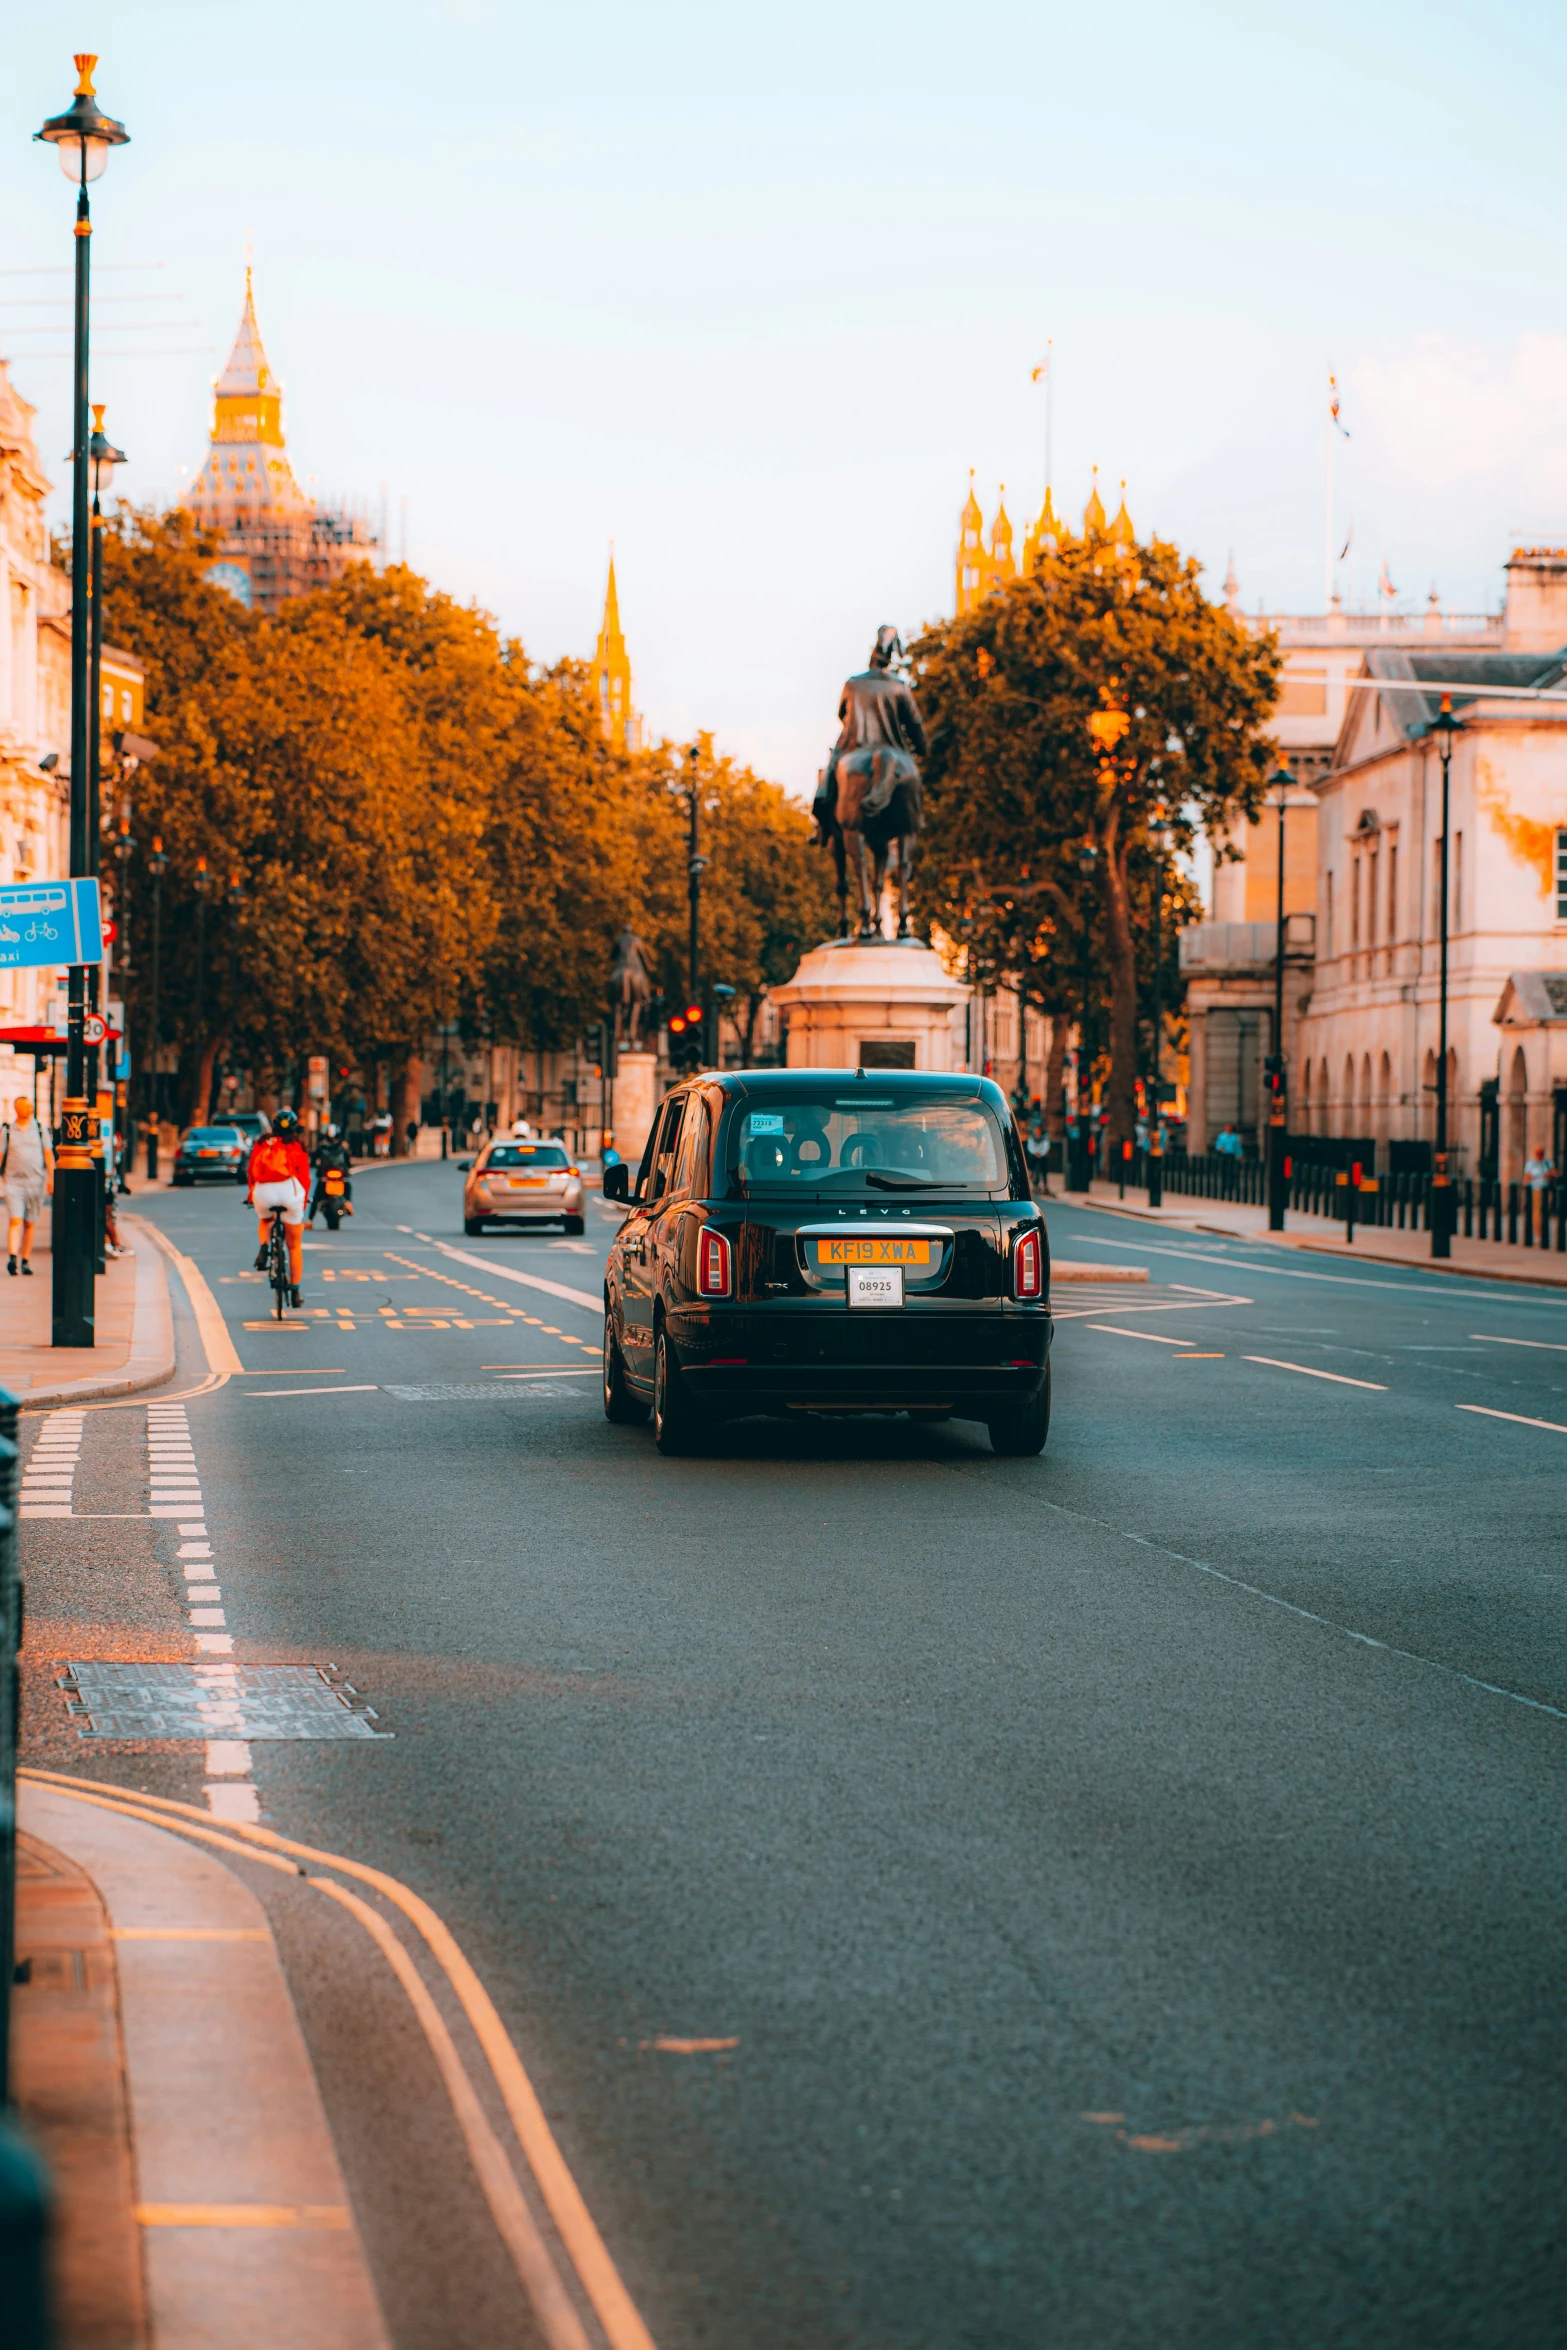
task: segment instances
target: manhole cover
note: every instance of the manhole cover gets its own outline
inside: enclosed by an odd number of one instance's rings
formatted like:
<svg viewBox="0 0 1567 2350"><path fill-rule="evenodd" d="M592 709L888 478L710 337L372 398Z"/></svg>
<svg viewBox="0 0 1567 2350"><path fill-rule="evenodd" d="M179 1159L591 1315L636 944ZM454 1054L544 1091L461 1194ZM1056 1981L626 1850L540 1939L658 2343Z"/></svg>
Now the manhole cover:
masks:
<svg viewBox="0 0 1567 2350"><path fill-rule="evenodd" d="M358 1708L316 1668L306 1665L240 1665L81 1661L62 1665L58 1677L81 1736L115 1739L194 1740L221 1738L249 1740L370 1739L392 1735L373 1728L373 1709Z"/></svg>

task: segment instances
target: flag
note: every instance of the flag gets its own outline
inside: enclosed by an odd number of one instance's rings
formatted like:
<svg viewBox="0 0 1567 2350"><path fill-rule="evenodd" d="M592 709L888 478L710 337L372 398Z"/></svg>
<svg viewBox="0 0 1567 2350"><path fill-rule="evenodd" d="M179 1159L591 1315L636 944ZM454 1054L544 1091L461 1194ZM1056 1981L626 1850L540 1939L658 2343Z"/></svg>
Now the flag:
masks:
<svg viewBox="0 0 1567 2350"><path fill-rule="evenodd" d="M1353 541L1354 523L1352 518L1347 536L1337 558L1338 562L1343 562L1347 556Z"/></svg>
<svg viewBox="0 0 1567 2350"><path fill-rule="evenodd" d="M1379 593L1390 600L1396 597L1398 591L1391 581L1385 559L1381 567L1379 582Z"/></svg>
<svg viewBox="0 0 1567 2350"><path fill-rule="evenodd" d="M1329 414L1332 424L1344 439L1351 437L1348 429L1342 422L1340 410L1340 398L1335 376L1331 375L1328 380L1329 388Z"/></svg>
<svg viewBox="0 0 1567 2350"><path fill-rule="evenodd" d="M1037 383L1043 378L1048 378L1050 371L1050 359L1048 358L1034 368L1031 373L1031 382Z"/></svg>

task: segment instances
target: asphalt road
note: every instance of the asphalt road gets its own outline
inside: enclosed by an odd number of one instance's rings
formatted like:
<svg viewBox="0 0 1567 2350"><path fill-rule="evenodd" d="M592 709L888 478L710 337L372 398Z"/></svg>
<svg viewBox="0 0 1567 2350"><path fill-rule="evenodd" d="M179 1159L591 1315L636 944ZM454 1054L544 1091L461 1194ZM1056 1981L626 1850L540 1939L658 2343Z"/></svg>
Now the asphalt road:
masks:
<svg viewBox="0 0 1567 2350"><path fill-rule="evenodd" d="M270 1327L234 1193L138 1195L135 1205L203 1268L246 1371L187 1407L237 1655L336 1664L377 1709L382 1743L255 1745L262 1816L291 1835L392 1871L436 1905L490 1989L659 2350L1056 2350L1057 2345L1532 2346L1567 2337L1560 2128L1564 2092L1567 1314L1561 1294L1340 1263L1054 1207L1056 1254L1151 1268L1147 1290L1059 1287L1054 1430L1041 1461L995 1460L979 1426L734 1427L699 1459L660 1460L647 1433L604 1423L597 1386L596 1292L612 1218L590 1201L588 1240L462 1235L458 1175L426 1164L363 1172L354 1223L310 1246L305 1326ZM465 2350L537 2339L403 1997L350 1922L261 1871L398 2350ZM200 1801L200 1753L80 1741L43 1666L59 1655L184 1653L177 1528L104 1518L25 1529L31 1616L30 1752L40 1762ZM89 1414L76 1508L144 1508L145 1413Z"/></svg>

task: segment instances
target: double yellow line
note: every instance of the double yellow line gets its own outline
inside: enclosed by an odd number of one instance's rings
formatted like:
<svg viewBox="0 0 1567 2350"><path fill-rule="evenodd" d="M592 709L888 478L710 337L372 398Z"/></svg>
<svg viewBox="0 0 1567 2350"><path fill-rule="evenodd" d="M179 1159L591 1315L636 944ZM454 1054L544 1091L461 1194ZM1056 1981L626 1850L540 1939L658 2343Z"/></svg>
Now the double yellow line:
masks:
<svg viewBox="0 0 1567 2350"><path fill-rule="evenodd" d="M364 1864L298 1843L258 1825L236 1822L210 1826L211 1815L190 1805L53 1772L26 1767L18 1776L83 1802L180 1834L307 1882L352 1914L379 1947L410 2001L440 2072L490 2211L533 2309L548 2350L595 2350L587 2330L431 1992L404 1944L378 1909L327 1876L310 1874L306 1863L356 1879L376 1891L410 1921L443 1972L479 2044L541 2199L610 2350L655 2350L652 2338L626 2289L544 2115L536 2092L488 1994L450 1931L432 1907L397 1879Z"/></svg>

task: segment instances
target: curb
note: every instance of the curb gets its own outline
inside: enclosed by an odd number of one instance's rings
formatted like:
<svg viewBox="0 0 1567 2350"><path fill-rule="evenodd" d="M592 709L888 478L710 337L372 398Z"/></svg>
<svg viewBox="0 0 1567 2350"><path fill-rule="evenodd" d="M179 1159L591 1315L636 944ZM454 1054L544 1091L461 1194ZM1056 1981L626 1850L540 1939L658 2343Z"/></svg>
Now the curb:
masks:
<svg viewBox="0 0 1567 2350"><path fill-rule="evenodd" d="M290 2350L388 2350L388 2339L309 2057L265 1910L235 1871L178 1837L39 1785L25 1784L18 1807L27 1831L68 1858L90 1878L107 1912L114 1949L138 2226L152 2341L193 2344L221 2339L238 2345L287 2344Z"/></svg>
<svg viewBox="0 0 1567 2350"><path fill-rule="evenodd" d="M1248 1233L1191 1219L1179 1222L1148 1210L1073 1195L1062 1203L1132 1220L1140 1225L1227 1239L1243 1245L1269 1245L1422 1273L1548 1289L1567 1289L1567 1268L1561 1274L1455 1263L1450 1260L1414 1259L1355 1244L1349 1247L1315 1234Z"/></svg>
<svg viewBox="0 0 1567 2350"><path fill-rule="evenodd" d="M137 1234L136 1277L131 1354L122 1371L106 1375L89 1374L74 1380L26 1389L16 1398L22 1412L63 1403L121 1396L159 1385L173 1376L176 1366L171 1302L161 1249L153 1229L127 1214L123 1222Z"/></svg>

